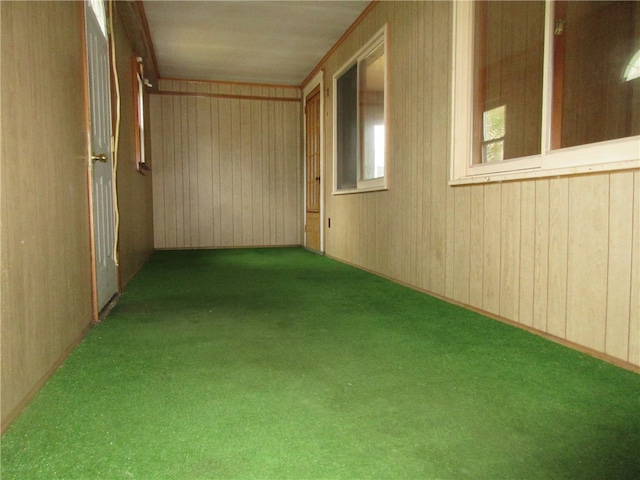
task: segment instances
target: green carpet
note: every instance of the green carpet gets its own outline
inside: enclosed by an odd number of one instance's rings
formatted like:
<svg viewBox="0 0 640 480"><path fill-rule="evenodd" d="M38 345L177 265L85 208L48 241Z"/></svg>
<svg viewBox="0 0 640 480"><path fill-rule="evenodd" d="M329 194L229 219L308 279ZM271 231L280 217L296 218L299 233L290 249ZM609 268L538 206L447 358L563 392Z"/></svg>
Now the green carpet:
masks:
<svg viewBox="0 0 640 480"><path fill-rule="evenodd" d="M1 479L372 479L640 479L640 376L527 333L304 250L286 249L156 252L130 284L106 320L93 329L2 438Z"/></svg>

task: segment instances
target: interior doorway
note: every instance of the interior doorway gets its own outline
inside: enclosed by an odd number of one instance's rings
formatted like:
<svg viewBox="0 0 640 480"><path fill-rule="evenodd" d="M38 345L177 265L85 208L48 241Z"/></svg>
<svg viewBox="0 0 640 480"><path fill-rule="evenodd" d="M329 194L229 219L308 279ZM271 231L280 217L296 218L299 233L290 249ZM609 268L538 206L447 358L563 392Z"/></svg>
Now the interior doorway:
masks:
<svg viewBox="0 0 640 480"><path fill-rule="evenodd" d="M306 194L305 207L305 246L312 250L321 251L321 188L322 184L321 167L321 103L320 84L305 97L305 175L306 181L305 190Z"/></svg>

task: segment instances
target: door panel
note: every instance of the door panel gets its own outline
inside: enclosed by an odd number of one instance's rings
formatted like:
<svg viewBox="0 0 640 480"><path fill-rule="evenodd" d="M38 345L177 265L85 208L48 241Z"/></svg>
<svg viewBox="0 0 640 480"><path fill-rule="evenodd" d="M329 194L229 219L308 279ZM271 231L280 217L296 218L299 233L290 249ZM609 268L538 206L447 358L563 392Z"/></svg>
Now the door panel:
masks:
<svg viewBox="0 0 640 480"><path fill-rule="evenodd" d="M85 16L89 95L90 131L90 150L93 157L89 159L91 172L92 227L93 229L95 276L98 310L101 310L118 291L117 269L114 251L115 243L113 164L111 142L111 112L110 93L109 46L105 31L106 15L102 16L103 26L101 26L91 5L87 2L85 6ZM103 2L94 2L94 6L105 9Z"/></svg>
<svg viewBox="0 0 640 480"><path fill-rule="evenodd" d="M320 123L321 119L320 114L320 91L318 86L307 98L305 106L306 116L306 193L305 236L305 246L316 251L320 251L320 195L321 185L320 162Z"/></svg>

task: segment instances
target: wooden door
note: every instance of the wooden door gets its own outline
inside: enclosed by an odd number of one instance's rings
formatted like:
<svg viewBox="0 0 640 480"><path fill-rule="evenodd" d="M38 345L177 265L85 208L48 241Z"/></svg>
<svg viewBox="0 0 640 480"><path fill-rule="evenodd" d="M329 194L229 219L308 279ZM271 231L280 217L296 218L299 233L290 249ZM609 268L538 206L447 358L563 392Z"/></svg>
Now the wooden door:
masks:
<svg viewBox="0 0 640 480"><path fill-rule="evenodd" d="M305 225L305 246L310 249L320 251L320 195L321 185L320 162L320 123L321 119L320 114L320 91L319 87L310 93L305 102L306 126L306 202Z"/></svg>
<svg viewBox="0 0 640 480"><path fill-rule="evenodd" d="M111 143L111 109L109 59L109 46L107 36L105 2L95 0L85 3L86 48L88 71L90 132L89 136L91 153L90 163L91 177L91 201L94 275L98 310L102 309L119 290L115 250L115 229L113 173L113 163Z"/></svg>

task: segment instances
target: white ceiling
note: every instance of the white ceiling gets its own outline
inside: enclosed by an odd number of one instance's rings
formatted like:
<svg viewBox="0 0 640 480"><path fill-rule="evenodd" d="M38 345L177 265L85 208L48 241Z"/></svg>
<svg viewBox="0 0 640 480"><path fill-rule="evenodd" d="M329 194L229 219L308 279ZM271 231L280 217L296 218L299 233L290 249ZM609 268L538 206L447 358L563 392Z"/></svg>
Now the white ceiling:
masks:
<svg viewBox="0 0 640 480"><path fill-rule="evenodd" d="M170 1L144 0L143 4L153 44L161 78L177 78L203 80L214 80L293 85L300 85L307 76L367 6L371 0L341 1L282 1L270 0L260 1L238 0L216 1Z"/></svg>

